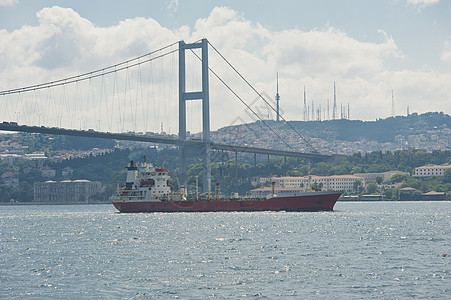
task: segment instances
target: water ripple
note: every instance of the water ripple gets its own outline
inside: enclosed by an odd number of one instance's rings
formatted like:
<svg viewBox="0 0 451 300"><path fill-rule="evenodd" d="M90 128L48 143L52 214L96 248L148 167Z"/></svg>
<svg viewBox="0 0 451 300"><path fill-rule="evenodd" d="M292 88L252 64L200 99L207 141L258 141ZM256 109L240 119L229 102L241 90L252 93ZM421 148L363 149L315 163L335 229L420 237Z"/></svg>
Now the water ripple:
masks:
<svg viewBox="0 0 451 300"><path fill-rule="evenodd" d="M250 213L192 213L118 214L110 205L74 206L2 206L0 212L0 297L12 299L32 298L84 299L223 298L351 298L450 298L451 292L449 287L451 246L451 202L406 202L402 203L337 203L336 212L300 213L268 212Z"/></svg>

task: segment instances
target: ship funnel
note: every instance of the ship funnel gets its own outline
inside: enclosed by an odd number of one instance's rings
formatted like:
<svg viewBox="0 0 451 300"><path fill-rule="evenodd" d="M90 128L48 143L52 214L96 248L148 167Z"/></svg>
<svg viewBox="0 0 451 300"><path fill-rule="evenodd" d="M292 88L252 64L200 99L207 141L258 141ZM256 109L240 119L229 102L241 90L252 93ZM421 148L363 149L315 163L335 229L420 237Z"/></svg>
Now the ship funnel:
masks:
<svg viewBox="0 0 451 300"><path fill-rule="evenodd" d="M131 160L128 167L126 168L127 170L126 184L126 188L130 189L132 188L134 183L137 176L137 168L135 162L132 160Z"/></svg>

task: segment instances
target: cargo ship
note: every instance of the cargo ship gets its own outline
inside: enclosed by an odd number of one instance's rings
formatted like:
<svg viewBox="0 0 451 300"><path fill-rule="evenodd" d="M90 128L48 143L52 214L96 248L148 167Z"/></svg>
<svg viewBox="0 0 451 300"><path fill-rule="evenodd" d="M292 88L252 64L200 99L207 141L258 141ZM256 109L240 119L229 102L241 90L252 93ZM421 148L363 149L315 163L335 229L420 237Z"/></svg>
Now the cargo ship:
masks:
<svg viewBox="0 0 451 300"><path fill-rule="evenodd" d="M111 200L116 209L124 213L151 212L209 212L232 211L331 211L342 192L320 191L303 192L298 194L279 196L275 193L274 182L270 193L265 197L240 197L235 193L229 197L221 195L218 183L214 192L209 192L202 194L196 193L192 198L188 197L187 188L182 185L179 192L172 192L169 183L170 177L168 169L161 167L155 167L146 161L139 163L130 161L127 167L127 175L125 184L118 186Z"/></svg>

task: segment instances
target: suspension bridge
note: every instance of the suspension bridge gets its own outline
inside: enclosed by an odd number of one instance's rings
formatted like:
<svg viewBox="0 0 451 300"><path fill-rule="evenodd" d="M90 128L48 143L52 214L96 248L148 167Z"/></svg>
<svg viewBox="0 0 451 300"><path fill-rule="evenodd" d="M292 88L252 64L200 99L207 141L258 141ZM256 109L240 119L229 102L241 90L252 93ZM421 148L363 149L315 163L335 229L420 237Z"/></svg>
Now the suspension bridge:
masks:
<svg viewBox="0 0 451 300"><path fill-rule="evenodd" d="M0 130L22 132L89 137L176 145L179 149L179 183L186 186L186 172L187 158L193 156L201 157L203 164L203 190L207 191L211 177L211 151L250 153L263 155L272 156L293 157L315 161L331 159L330 155L322 155L293 127L284 118L263 95L256 90L218 50L205 39L193 43L177 42L138 57L104 68L78 75L34 85L0 91L0 116L4 121L0 125ZM212 140L210 128L210 73L216 81L215 90L221 88L219 99L226 91L245 108L247 114L258 120L265 129L269 138L280 140L281 149L271 149L253 146L229 144ZM217 60L222 62L234 72L252 94L265 106L275 112L282 122L289 126L306 151L296 151L259 113L241 94L244 88L232 89L223 77L209 66L208 48L213 48ZM164 125L171 130L178 126L178 135L164 133ZM229 104L222 100L216 102L225 110ZM200 135L192 135L187 129L200 131ZM159 125L161 134L156 133ZM187 57L187 52L193 55ZM178 116L176 121L172 116ZM219 112L218 117L224 112Z"/></svg>

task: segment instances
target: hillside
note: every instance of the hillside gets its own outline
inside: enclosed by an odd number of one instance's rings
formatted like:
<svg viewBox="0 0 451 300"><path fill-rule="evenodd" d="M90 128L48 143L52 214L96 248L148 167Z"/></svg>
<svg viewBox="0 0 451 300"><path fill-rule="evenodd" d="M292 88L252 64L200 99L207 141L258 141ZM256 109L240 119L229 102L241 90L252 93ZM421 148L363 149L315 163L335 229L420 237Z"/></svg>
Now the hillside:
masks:
<svg viewBox="0 0 451 300"><path fill-rule="evenodd" d="M391 151L408 148L421 148L429 151L450 149L451 144L451 116L443 113L434 112L419 115L415 113L408 116L399 116L371 121L348 120L344 119L325 121L289 121L289 124L269 120L264 122L288 143L293 150L304 151L312 151L289 126L293 127L303 136L321 153L331 153L352 154L356 152ZM226 127L220 129L212 134L213 139L223 142L288 150L284 144L261 120L253 123Z"/></svg>
<svg viewBox="0 0 451 300"><path fill-rule="evenodd" d="M382 119L375 121L343 120L337 120L317 122L310 122L292 121L291 125L307 136L327 139L332 140L355 141L364 139L367 140L373 140L381 143L386 142L391 142L395 141L395 137L399 135L406 136L412 135L425 134L429 131L435 131L446 128L451 129L451 116L441 113L427 113L419 115L415 113L408 116L399 116ZM282 129L289 129L286 124Z"/></svg>

